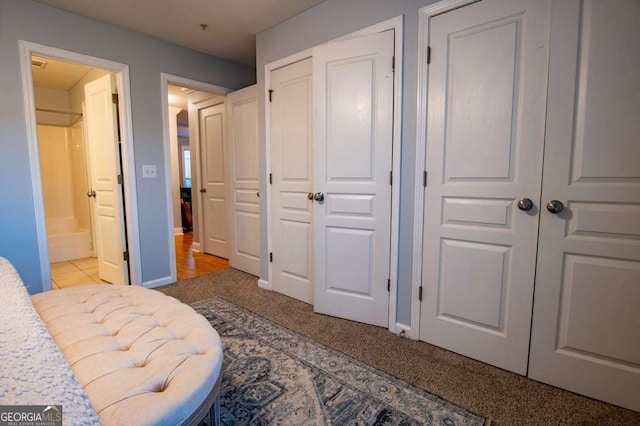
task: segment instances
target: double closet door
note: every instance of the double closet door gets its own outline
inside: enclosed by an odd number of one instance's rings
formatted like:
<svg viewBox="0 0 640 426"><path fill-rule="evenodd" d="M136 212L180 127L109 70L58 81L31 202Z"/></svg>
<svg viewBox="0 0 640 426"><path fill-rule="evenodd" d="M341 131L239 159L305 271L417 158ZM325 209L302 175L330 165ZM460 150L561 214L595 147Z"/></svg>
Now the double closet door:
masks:
<svg viewBox="0 0 640 426"><path fill-rule="evenodd" d="M640 135L640 51L640 3L630 0L617 2L593 1L484 0L430 19L431 62L429 66L426 165L429 177L425 191L422 283L424 295L421 307L420 338L425 341L532 378L639 411L640 367L640 310Z"/></svg>
<svg viewBox="0 0 640 426"><path fill-rule="evenodd" d="M316 312L387 327L389 314L389 299L391 220L391 182L393 138L393 71L394 31L386 31L313 48L313 57L271 72L271 168L270 173L271 195L271 283L274 290L314 305Z"/></svg>

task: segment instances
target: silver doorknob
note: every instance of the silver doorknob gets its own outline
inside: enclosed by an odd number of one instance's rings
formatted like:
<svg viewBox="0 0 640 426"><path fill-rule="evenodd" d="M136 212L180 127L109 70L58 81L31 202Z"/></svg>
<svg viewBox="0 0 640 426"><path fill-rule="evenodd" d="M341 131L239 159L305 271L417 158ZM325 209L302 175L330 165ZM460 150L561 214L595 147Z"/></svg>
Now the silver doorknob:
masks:
<svg viewBox="0 0 640 426"><path fill-rule="evenodd" d="M91 198L92 197L96 197L96 192L94 190L90 190L86 193L87 197Z"/></svg>
<svg viewBox="0 0 640 426"><path fill-rule="evenodd" d="M533 203L531 199L527 198L522 198L518 201L517 205L520 210L524 211L528 211L532 209L533 207Z"/></svg>
<svg viewBox="0 0 640 426"><path fill-rule="evenodd" d="M204 187L199 190L201 193L206 193L207 191L208 190Z"/></svg>
<svg viewBox="0 0 640 426"><path fill-rule="evenodd" d="M314 194L310 192L307 195L307 197L308 199L313 201L314 198Z"/></svg>
<svg viewBox="0 0 640 426"><path fill-rule="evenodd" d="M324 194L320 192L314 194L313 198L315 201L322 202L324 199Z"/></svg>
<svg viewBox="0 0 640 426"><path fill-rule="evenodd" d="M546 208L550 213L555 214L559 213L563 210L564 206L562 202L558 200L551 200L546 204Z"/></svg>

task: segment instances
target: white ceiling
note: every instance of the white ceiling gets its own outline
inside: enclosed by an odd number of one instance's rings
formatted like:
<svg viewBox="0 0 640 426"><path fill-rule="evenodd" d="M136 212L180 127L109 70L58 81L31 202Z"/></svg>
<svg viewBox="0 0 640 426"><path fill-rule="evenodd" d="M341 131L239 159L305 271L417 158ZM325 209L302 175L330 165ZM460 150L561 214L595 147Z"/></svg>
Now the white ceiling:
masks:
<svg viewBox="0 0 640 426"><path fill-rule="evenodd" d="M255 35L325 0L134 0L102 0L98 1L76 0L35 0L45 4L144 34L251 67L255 67ZM206 24L204 31L200 24Z"/></svg>
<svg viewBox="0 0 640 426"><path fill-rule="evenodd" d="M93 68L87 66L68 62L64 62L34 55L32 55L32 61L44 62L44 68L34 67L32 69L33 82L34 86L63 90L68 90L72 87Z"/></svg>

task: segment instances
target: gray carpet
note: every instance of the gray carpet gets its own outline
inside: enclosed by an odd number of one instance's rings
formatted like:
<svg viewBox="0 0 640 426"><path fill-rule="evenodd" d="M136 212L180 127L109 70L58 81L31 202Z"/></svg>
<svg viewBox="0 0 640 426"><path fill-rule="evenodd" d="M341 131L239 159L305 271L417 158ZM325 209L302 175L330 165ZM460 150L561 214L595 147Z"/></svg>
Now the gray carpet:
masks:
<svg viewBox="0 0 640 426"><path fill-rule="evenodd" d="M219 296L292 330L357 359L404 381L502 425L640 425L640 414L539 383L428 344L398 337L385 329L313 313L312 306L273 292L263 290L257 287L257 278L236 270L228 270L158 288L162 292L189 304Z"/></svg>
<svg viewBox="0 0 640 426"><path fill-rule="evenodd" d="M261 425L281 424L304 425L389 425L418 426L426 424L454 426L480 426L485 424L485 419L369 366L220 298L214 298L191 305L198 313L202 314L221 335L224 349L224 358L220 399L220 416L222 425Z"/></svg>

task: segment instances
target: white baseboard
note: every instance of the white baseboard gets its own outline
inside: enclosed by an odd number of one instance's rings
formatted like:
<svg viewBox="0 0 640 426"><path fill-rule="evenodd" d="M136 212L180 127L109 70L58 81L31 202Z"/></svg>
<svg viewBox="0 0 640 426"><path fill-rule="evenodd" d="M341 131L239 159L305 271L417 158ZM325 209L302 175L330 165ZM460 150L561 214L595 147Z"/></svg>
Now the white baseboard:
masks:
<svg viewBox="0 0 640 426"><path fill-rule="evenodd" d="M175 227L174 230L174 235L183 235L184 231L183 233L183 228L181 227Z"/></svg>
<svg viewBox="0 0 640 426"><path fill-rule="evenodd" d="M272 289L270 282L262 279L259 279L258 282L258 287L262 288L263 289L271 291Z"/></svg>
<svg viewBox="0 0 640 426"><path fill-rule="evenodd" d="M396 323L395 326L395 331L393 331L397 334L413 340L418 340L417 336L413 336L411 327L405 324L400 323Z"/></svg>
<svg viewBox="0 0 640 426"><path fill-rule="evenodd" d="M166 276L168 277L164 277L154 280L141 283L143 287L148 288L154 288L174 283L176 281L170 276Z"/></svg>
<svg viewBox="0 0 640 426"><path fill-rule="evenodd" d="M193 242L191 248L193 252L201 252L200 246L201 247L199 242Z"/></svg>

